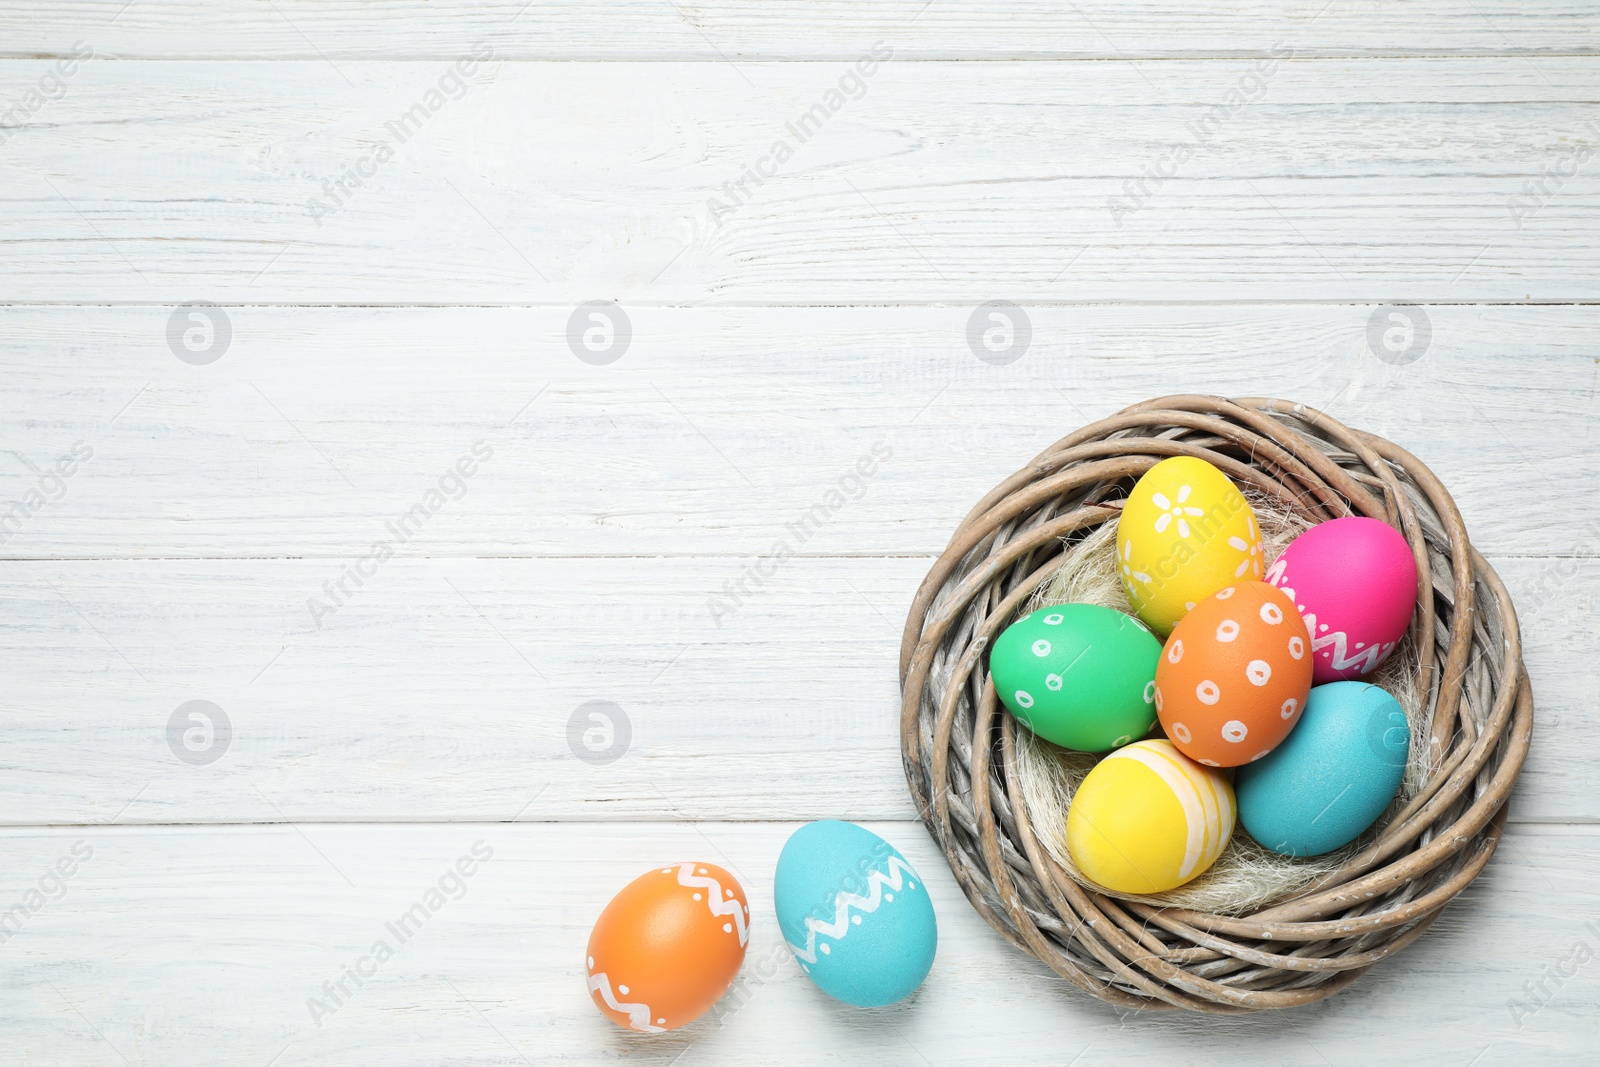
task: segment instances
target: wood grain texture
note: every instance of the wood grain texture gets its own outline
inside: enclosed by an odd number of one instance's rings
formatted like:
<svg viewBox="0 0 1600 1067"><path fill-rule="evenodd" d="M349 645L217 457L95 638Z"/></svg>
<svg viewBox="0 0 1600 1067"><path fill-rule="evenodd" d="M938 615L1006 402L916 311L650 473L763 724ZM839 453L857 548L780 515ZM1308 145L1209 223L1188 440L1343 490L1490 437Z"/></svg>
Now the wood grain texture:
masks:
<svg viewBox="0 0 1600 1067"><path fill-rule="evenodd" d="M60 0L43 12L16 1L0 6L0 56L49 54L83 38L119 58L403 58L457 54L481 39L508 57L540 59L806 59L851 57L881 37L912 56L946 58L1124 58L1240 54L1260 51L1285 38L1317 54L1406 55L1437 53L1590 52L1600 23L1592 6L1570 0L1425 0L1399 5L1319 0L1292 3L1238 2L1201 6L1156 2L997 0L978 5L908 0L819 0L796 7L739 1L663 3L634 0L607 3L600 18L593 5L567 0L493 0L464 7L413 0L358 2L203 0L127 5L126 0Z"/></svg>
<svg viewBox="0 0 1600 1067"><path fill-rule="evenodd" d="M1078 1064L1315 1065L1373 1062L1437 1065L1584 1062L1592 1049L1600 935L1591 920L1592 876L1600 851L1595 828L1517 828L1485 872L1406 953L1373 969L1346 994L1303 1010L1230 1019L1118 1014L1074 990L1002 941L972 912L919 823L875 824L926 878L939 920L939 954L928 982L908 1001L889 1009L848 1010L811 987L783 946L771 909L771 873L791 825L448 826L70 830L8 834L0 846L4 901L18 899L77 842L92 852L52 900L0 948L0 1016L13 1062L75 1065L207 1063L298 1065L725 1062L763 1065L832 1060L900 1065L984 1065L1031 1056ZM704 858L734 870L751 897L752 935L741 984L717 1014L674 1034L646 1038L613 1028L588 1002L581 965L590 926L609 895L652 865ZM378 971L317 1027L306 1002L392 935L387 928L479 840L494 854ZM1542 1007L1531 1009L1527 985L1543 981ZM1003 1020L1006 1053L996 1054L997 1029Z"/></svg>
<svg viewBox="0 0 1600 1067"><path fill-rule="evenodd" d="M61 1064L321 1064L991 1062L1277 1064L1580 1062L1594 1048L1595 963L1556 980L1580 945L1600 951L1589 903L1600 835L1593 789L1600 529L1595 528L1597 328L1596 8L1574 0L1234 3L852 0L807 3L350 0L0 0L0 150L0 826L0 916L81 839L94 855L0 950L0 1061ZM1001 942L965 903L910 807L896 753L894 656L903 611L924 571L970 503L1055 438L1128 403L1175 390L1293 396L1401 442L1436 468L1517 599L1538 707L1535 742L1500 855L1422 940L1334 1000L1294 1014L1230 1020L1113 1016ZM942 926L931 982L906 1006L859 1014L826 1001L789 962L771 919L771 868L794 819L872 819L930 878ZM723 1018L651 1043L620 1034L586 1004L581 947L604 899L652 863L713 858L744 878L758 921L746 977ZM356 998L317 1028L306 1005L480 838L496 857ZM306 605L345 573L480 440L494 455L328 615ZM895 54L720 220L709 210L880 40ZM635 339L619 363L589 367L565 343L573 304L602 297L626 304ZM179 362L166 341L174 303L225 303L233 346L209 367ZM1016 364L983 364L965 339L975 304L1026 304L1034 343ZM1425 302L1433 339L1419 362L1391 367L1366 345L1376 303ZM195 698L225 707L235 733L218 762L191 766L169 747L169 717ZM568 720L595 699L621 706L633 735L616 763L580 761ZM401 145L389 129L477 45L493 57ZM328 186L383 147L396 154L336 197ZM81 41L96 55L60 84L43 79ZM879 441L893 450L859 489L844 480ZM840 489L846 498L801 539L789 530ZM81 444L92 451L57 488L48 470Z"/></svg>
<svg viewBox="0 0 1600 1067"><path fill-rule="evenodd" d="M844 63L772 63L747 74L726 63L488 63L462 83L446 61L365 62L348 77L323 62L89 62L0 146L0 302L127 302L555 304L600 297L656 304L823 304L1153 301L1591 301L1600 293L1594 240L1600 196L1588 158L1597 142L1592 59L1522 56L1466 59L1165 61L1152 73L1138 63L886 63L863 81ZM0 63L0 99L24 100L49 70L43 62ZM438 113L394 131L435 92Z"/></svg>
<svg viewBox="0 0 1600 1067"><path fill-rule="evenodd" d="M0 659L7 663L6 744L0 751L0 824L56 824L460 820L913 818L897 747L896 655L903 613L930 562L926 559L794 559L774 565L735 602L720 593L749 572L745 558L643 559L389 560L336 610L313 619L306 603L347 565L341 560L11 562L0 573ZM1589 769L1600 735L1592 710L1600 643L1592 627L1572 625L1600 603L1600 560L1510 558L1493 561L1526 615L1523 646L1537 701L1536 742L1512 802L1517 820L1600 821ZM169 721L181 704L198 698L219 704L232 724L231 745L209 766L182 763L169 738ZM600 726L593 747L620 746L616 762L596 766L580 759L568 723L590 701L612 701L631 725L626 745L583 713L579 729Z"/></svg>
<svg viewBox="0 0 1600 1067"><path fill-rule="evenodd" d="M1458 500L1475 543L1492 555L1597 556L1600 544L1593 508L1556 503L1600 478L1600 312L1591 307L1427 306L1432 341L1418 362L1391 367L1367 347L1372 306L1031 307L1032 345L1019 361L1000 367L979 361L966 341L972 308L686 309L629 307L634 342L618 362L597 368L579 361L565 343L569 309L371 309L229 308L233 345L209 367L182 363L168 347L169 307L0 309L0 515L40 485L40 471L81 442L93 451L58 498L0 529L0 554L11 558L360 556L480 440L494 455L398 554L405 556L762 555L788 536L803 555L936 555L973 502L1054 440L1129 404L1178 391L1292 397L1403 444L1435 469ZM855 465L878 444L892 453L863 480ZM784 531L811 516L801 541Z"/></svg>

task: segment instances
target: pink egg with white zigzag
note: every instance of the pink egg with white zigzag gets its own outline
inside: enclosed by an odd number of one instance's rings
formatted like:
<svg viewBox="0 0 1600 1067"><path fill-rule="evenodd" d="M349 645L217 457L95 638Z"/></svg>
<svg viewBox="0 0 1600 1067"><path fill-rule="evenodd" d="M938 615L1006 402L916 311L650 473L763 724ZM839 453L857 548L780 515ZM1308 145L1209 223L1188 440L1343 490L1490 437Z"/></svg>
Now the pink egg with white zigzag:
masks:
<svg viewBox="0 0 1600 1067"><path fill-rule="evenodd" d="M1380 520L1350 515L1319 524L1296 537L1267 571L1266 580L1293 599L1305 622L1312 640L1314 685L1362 677L1380 665L1402 640L1409 625L1418 596L1418 572L1411 546L1397 530Z"/></svg>

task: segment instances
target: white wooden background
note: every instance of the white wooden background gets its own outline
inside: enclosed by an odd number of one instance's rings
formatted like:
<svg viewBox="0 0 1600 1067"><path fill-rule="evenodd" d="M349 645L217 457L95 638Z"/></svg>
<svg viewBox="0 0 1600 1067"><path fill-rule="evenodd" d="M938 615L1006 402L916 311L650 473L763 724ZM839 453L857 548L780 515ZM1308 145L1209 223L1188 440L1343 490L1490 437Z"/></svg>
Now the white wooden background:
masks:
<svg viewBox="0 0 1600 1067"><path fill-rule="evenodd" d="M93 454L0 543L0 908L40 904L0 947L0 1064L1079 1063L1307 1064L1592 1062L1600 1027L1600 804L1594 788L1600 578L1600 160L1600 8L1575 0L1229 3L863 0L424 3L420 0L0 1L0 175L0 511L74 448ZM1423 939L1331 1003L1235 1020L1114 1014L1000 942L968 908L908 803L896 753L896 639L913 588L970 502L1052 440L1131 401L1185 390L1293 397L1401 441L1439 471L1519 602L1538 708L1536 738L1501 854ZM891 838L929 878L942 928L934 974L910 1003L865 1013L829 1003L782 953L769 899L777 849L799 820L861 820ZM757 918L744 985L721 1017L655 1040L620 1033L587 1004L581 951L599 907L639 870L688 856L727 864L746 882ZM479 839L495 858L347 1004L317 1026L306 1006ZM317 620L306 607L479 441L493 456L344 606ZM894 58L720 224L706 207L878 42ZM474 48L493 57L335 212L315 221L306 205ZM619 300L632 320L633 344L615 364L582 363L565 342L575 304ZM1106 201L1193 137L1190 125L1241 86L1250 98L1120 225ZM1020 361L992 366L967 348L968 316L991 299L1024 306L1034 339ZM893 453L770 578L744 575L876 446ZM234 731L222 758L198 767L173 755L167 720L193 698L221 705ZM1368 316L1384 303L1421 303L1433 334L1420 359L1393 366L1368 349ZM589 700L613 701L632 723L626 754L603 766L574 757L567 719ZM221 304L233 341L214 364L181 362L167 343L175 306ZM49 900L27 896L73 846L92 854ZM51 65L87 47L95 55L56 87ZM1294 55L1248 82L1264 56Z"/></svg>

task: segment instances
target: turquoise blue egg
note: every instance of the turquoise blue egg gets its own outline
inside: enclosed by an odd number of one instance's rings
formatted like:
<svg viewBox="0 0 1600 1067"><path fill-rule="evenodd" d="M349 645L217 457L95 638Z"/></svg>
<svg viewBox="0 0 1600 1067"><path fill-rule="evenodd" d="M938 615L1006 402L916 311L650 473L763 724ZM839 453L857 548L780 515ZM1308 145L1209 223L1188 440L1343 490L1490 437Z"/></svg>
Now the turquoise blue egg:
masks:
<svg viewBox="0 0 1600 1067"><path fill-rule="evenodd" d="M1370 827L1390 804L1402 780L1410 745L1410 729L1400 704L1385 690L1362 681L1340 681L1312 687L1304 712L1288 738L1260 760L1238 768L1235 784L1239 821L1254 839L1273 851L1292 856L1316 856L1344 846Z"/></svg>
<svg viewBox="0 0 1600 1067"><path fill-rule="evenodd" d="M893 1004L916 991L930 971L938 942L935 915L923 881L895 848L876 834L849 822L826 820L803 825L790 836L779 857L774 884L775 907L780 930L806 974L823 991L841 1001L861 1008Z"/></svg>

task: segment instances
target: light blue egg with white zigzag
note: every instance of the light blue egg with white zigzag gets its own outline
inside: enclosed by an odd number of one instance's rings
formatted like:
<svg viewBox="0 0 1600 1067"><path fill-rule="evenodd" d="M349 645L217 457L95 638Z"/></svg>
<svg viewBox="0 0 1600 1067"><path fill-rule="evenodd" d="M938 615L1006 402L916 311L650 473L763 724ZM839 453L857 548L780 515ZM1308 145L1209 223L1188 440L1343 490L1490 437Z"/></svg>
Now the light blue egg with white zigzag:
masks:
<svg viewBox="0 0 1600 1067"><path fill-rule="evenodd" d="M775 909L781 932L806 974L826 993L858 1008L893 1004L917 990L931 969L937 946L936 919L925 884L900 853L881 837L853 823L827 820L806 824L793 833L780 854L774 884Z"/></svg>

